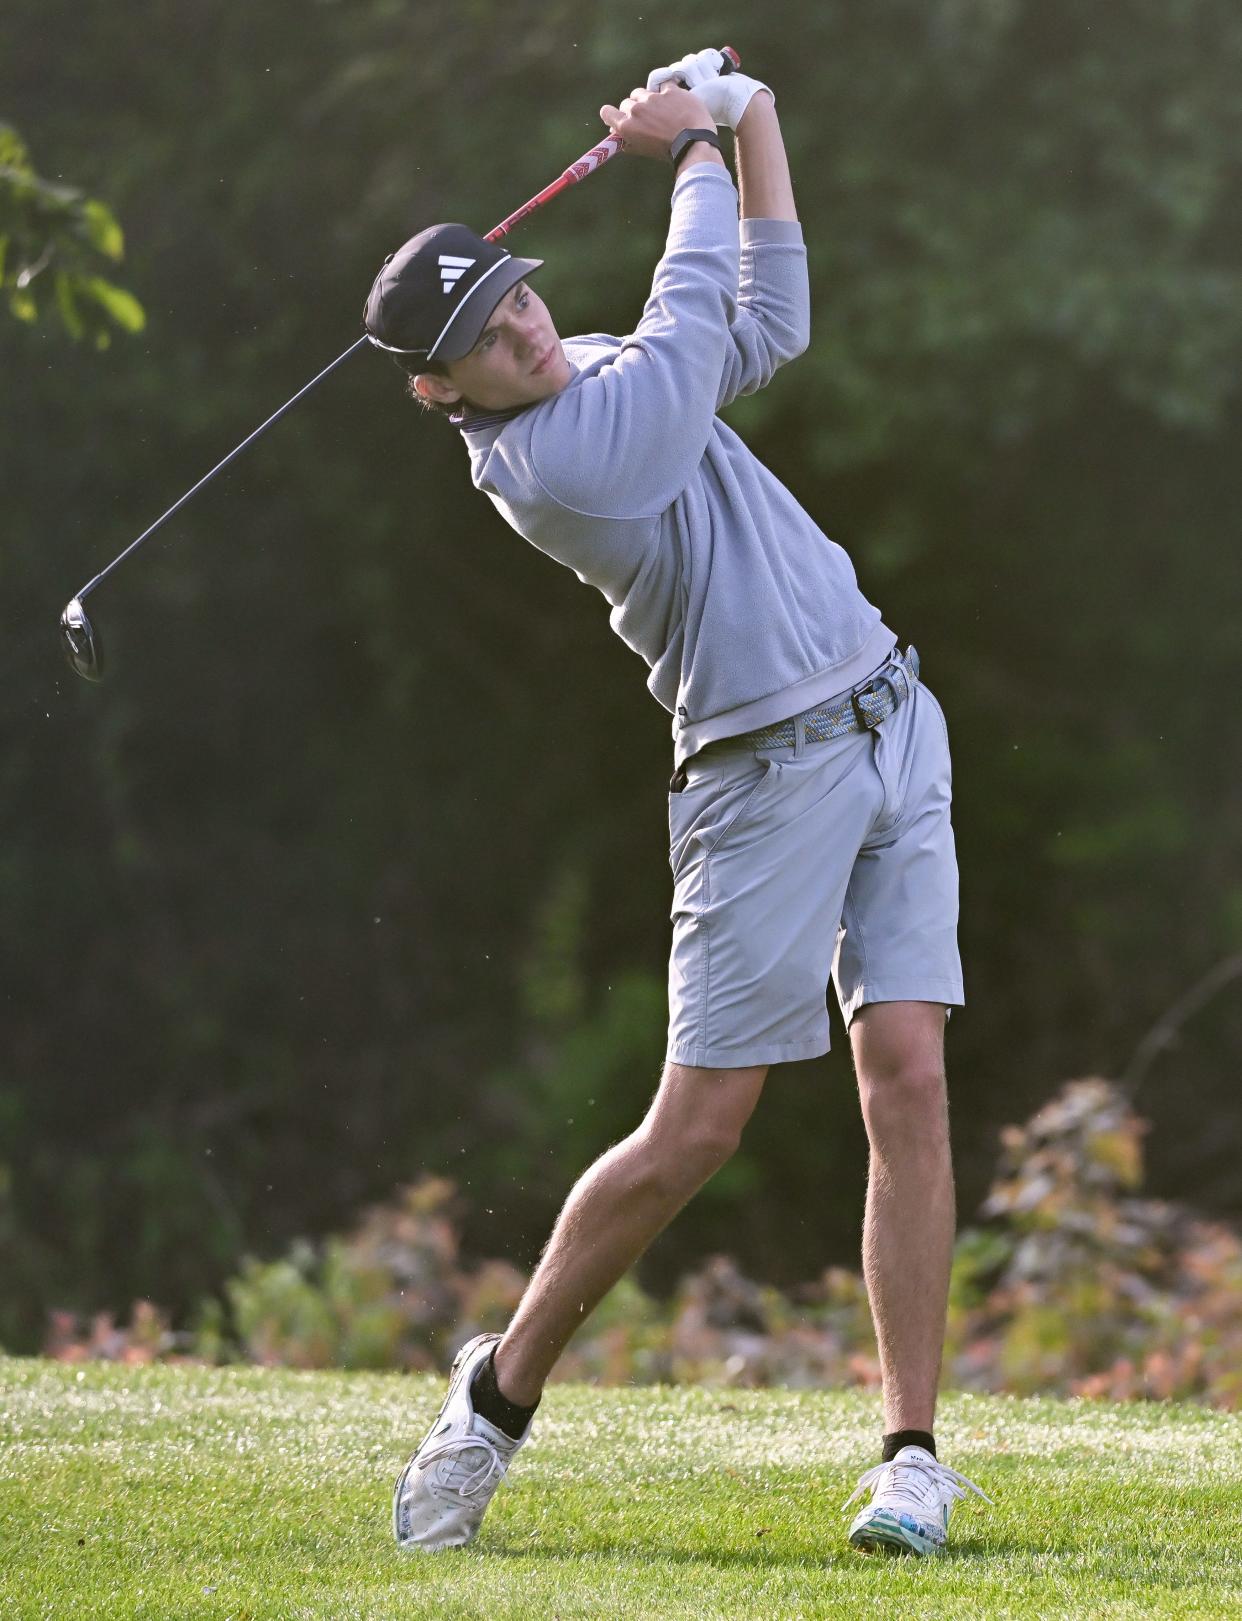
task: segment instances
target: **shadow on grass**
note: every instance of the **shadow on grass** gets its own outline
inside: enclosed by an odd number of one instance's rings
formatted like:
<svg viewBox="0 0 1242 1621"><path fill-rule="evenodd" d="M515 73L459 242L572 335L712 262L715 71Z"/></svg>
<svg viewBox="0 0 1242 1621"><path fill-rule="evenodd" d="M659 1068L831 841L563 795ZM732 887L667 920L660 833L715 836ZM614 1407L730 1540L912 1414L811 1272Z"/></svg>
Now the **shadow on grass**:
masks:
<svg viewBox="0 0 1242 1621"><path fill-rule="evenodd" d="M468 1558L587 1562L623 1559L677 1565L700 1565L724 1570L739 1569L772 1572L784 1570L816 1571L826 1569L898 1566L906 1568L915 1563L941 1565L1034 1552L1031 1546L1010 1538L967 1537L950 1545L941 1555L924 1557L892 1551L868 1553L850 1547L842 1531L838 1546L825 1546L822 1552L782 1551L779 1544L764 1544L751 1549L690 1550L684 1547L660 1547L648 1542L592 1539L583 1547L568 1542L484 1543L461 1550Z"/></svg>

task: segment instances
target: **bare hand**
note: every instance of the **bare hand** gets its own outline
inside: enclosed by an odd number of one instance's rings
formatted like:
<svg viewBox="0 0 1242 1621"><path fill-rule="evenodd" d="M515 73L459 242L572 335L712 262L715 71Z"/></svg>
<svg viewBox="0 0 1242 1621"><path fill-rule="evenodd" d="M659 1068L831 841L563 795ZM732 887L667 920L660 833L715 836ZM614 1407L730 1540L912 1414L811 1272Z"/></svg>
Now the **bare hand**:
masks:
<svg viewBox="0 0 1242 1621"><path fill-rule="evenodd" d="M704 102L698 96L669 81L655 91L637 87L618 107L608 104L599 109L601 118L622 141L626 152L667 161L669 145L680 131L687 128L715 129L716 124Z"/></svg>

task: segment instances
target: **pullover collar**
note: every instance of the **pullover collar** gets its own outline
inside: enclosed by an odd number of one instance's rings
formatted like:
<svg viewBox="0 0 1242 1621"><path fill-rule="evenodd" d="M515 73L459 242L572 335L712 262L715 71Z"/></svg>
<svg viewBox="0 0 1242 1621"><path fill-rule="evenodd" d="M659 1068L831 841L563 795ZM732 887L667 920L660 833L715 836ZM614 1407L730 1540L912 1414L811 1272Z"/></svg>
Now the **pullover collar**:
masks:
<svg viewBox="0 0 1242 1621"><path fill-rule="evenodd" d="M450 423L460 428L464 432L481 431L502 425L528 409L528 404L497 411L476 411L468 408L452 413L449 418Z"/></svg>

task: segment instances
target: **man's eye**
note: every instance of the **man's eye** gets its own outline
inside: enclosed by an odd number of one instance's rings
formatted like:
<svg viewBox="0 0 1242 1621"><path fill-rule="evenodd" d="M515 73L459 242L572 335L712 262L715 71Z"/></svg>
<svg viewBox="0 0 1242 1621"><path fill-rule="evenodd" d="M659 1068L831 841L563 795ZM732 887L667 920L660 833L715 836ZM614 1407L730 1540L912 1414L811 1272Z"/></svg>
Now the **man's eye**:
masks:
<svg viewBox="0 0 1242 1621"><path fill-rule="evenodd" d="M483 353L493 345L496 334L493 332L488 335L479 346L478 352ZM530 295L525 289L517 298L516 302L517 308L524 309L529 301Z"/></svg>

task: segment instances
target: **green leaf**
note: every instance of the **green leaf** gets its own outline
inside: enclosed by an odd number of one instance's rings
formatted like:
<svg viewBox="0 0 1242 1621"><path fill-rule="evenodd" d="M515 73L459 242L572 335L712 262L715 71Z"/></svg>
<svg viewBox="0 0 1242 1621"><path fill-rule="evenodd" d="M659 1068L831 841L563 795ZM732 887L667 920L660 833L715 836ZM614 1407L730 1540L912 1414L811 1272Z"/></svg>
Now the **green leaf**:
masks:
<svg viewBox="0 0 1242 1621"><path fill-rule="evenodd" d="M29 171L29 162L26 148L16 130L8 124L0 123L0 166L8 166L25 171Z"/></svg>
<svg viewBox="0 0 1242 1621"><path fill-rule="evenodd" d="M82 212L87 237L93 247L114 260L119 260L123 257L124 241L122 229L110 209L97 199L88 199L83 203Z"/></svg>
<svg viewBox="0 0 1242 1621"><path fill-rule="evenodd" d="M66 272L58 271L54 278L55 296L63 323L70 336L76 340L84 335L85 327L77 307L74 292L73 280Z"/></svg>
<svg viewBox="0 0 1242 1621"><path fill-rule="evenodd" d="M140 332L145 326L145 310L132 294L100 277L84 277L80 284L80 290L97 301L118 325L131 332Z"/></svg>

